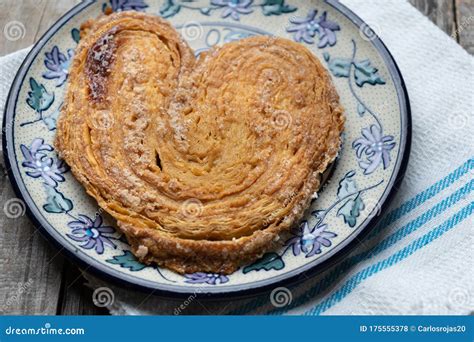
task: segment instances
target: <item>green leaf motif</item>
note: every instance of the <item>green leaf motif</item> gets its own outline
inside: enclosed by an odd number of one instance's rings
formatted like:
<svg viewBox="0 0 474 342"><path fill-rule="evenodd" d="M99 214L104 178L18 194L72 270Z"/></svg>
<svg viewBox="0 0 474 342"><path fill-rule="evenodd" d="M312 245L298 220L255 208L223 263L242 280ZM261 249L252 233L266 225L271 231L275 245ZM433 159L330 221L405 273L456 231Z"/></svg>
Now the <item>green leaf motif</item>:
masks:
<svg viewBox="0 0 474 342"><path fill-rule="evenodd" d="M250 265L244 267L243 272L245 274L251 271L255 271L264 270L268 271L272 269L279 270L284 269L285 265L280 255L276 253L272 252L273 253L268 253L264 254L262 258L258 259L257 261Z"/></svg>
<svg viewBox="0 0 474 342"><path fill-rule="evenodd" d="M198 10L202 13L201 14L209 16L211 12L211 8L207 7L203 8L201 8Z"/></svg>
<svg viewBox="0 0 474 342"><path fill-rule="evenodd" d="M73 209L73 204L71 200L67 199L63 194L56 190L56 188L47 184L44 184L47 195L46 204L42 206L44 210L49 213L63 213L68 212Z"/></svg>
<svg viewBox="0 0 474 342"><path fill-rule="evenodd" d="M297 10L297 8L293 6L285 4L285 0L267 0L261 5L263 13L265 16L276 15L280 15L284 13L289 13L293 12Z"/></svg>
<svg viewBox="0 0 474 342"><path fill-rule="evenodd" d="M80 39L80 33L79 29L75 28L74 27L71 31L71 35L73 40L77 43L79 43Z"/></svg>
<svg viewBox="0 0 474 342"><path fill-rule="evenodd" d="M360 88L366 83L373 85L379 84L383 84L387 83L378 75L378 69L372 66L370 60L366 59L366 60L359 62L354 62L355 69L354 74L356 83Z"/></svg>
<svg viewBox="0 0 474 342"><path fill-rule="evenodd" d="M48 130L52 131L56 129L57 120L60 113L60 110L61 106L58 107L58 108L49 115L47 116L43 116L43 121L46 126L47 126Z"/></svg>
<svg viewBox="0 0 474 342"><path fill-rule="evenodd" d="M177 4L174 0L167 0L161 7L159 11L161 16L164 18L168 18L173 16L177 14L181 9L181 5Z"/></svg>
<svg viewBox="0 0 474 342"><path fill-rule="evenodd" d="M329 53L325 52L323 55L325 60L327 63L330 70L335 77L349 77L351 65L351 61L348 59L337 58L331 59Z"/></svg>
<svg viewBox="0 0 474 342"><path fill-rule="evenodd" d="M360 103L358 103L357 108L358 113L361 117L362 116L365 114L366 110L366 108Z"/></svg>
<svg viewBox="0 0 474 342"><path fill-rule="evenodd" d="M349 225L351 228L355 226L357 222L357 217L359 217L361 212L365 207L356 183L354 178L355 172L350 170L341 181L340 180L337 196L340 201L347 197L347 199L341 207L337 210L337 216L342 216L345 223Z"/></svg>
<svg viewBox="0 0 474 342"><path fill-rule="evenodd" d="M139 271L147 267L147 266L139 262L136 258L130 251L126 250L123 255L113 256L113 258L111 259L107 259L106 262L113 264L119 265L124 268L128 268L129 270L134 272Z"/></svg>
<svg viewBox="0 0 474 342"><path fill-rule="evenodd" d="M344 205L337 211L337 216L342 216L345 223L349 225L351 228L355 226L357 222L357 217L359 217L360 213L365 207L365 206L359 194L354 199L350 199L346 201Z"/></svg>
<svg viewBox="0 0 474 342"><path fill-rule="evenodd" d="M352 62L350 59L340 58L331 58L328 52L323 54L325 61L326 61L331 72L335 77L342 77L349 78L351 70L351 65L354 65L354 76L356 84L360 87L367 83L373 85L380 84L382 85L386 83L382 77L378 73L378 69L372 66L370 60L356 61Z"/></svg>
<svg viewBox="0 0 474 342"><path fill-rule="evenodd" d="M46 89L43 84L39 84L33 79L35 78L30 78L29 82L30 84L31 91L28 92L28 97L26 101L29 106L37 112L39 113L46 110L50 107L54 100L54 93L48 93Z"/></svg>
<svg viewBox="0 0 474 342"><path fill-rule="evenodd" d="M349 195L356 193L358 190L357 185L354 179L355 173L356 172L352 170L347 173L346 174L343 179L339 182L339 186L337 191L337 195L338 199L341 199Z"/></svg>

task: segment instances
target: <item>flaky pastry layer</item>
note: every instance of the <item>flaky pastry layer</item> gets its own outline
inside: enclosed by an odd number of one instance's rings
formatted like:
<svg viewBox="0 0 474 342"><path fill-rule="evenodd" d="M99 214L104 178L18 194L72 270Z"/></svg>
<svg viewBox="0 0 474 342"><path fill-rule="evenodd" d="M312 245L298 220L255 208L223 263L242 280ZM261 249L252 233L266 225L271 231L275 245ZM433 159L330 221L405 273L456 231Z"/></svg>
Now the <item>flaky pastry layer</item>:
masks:
<svg viewBox="0 0 474 342"><path fill-rule="evenodd" d="M126 235L135 255L144 263L155 263L181 273L203 272L232 273L241 265L252 261L280 245L280 237L300 218L320 184L320 176L337 156L344 119L338 96L328 74L316 57L302 45L282 38L259 36L244 39L214 48L196 58L192 50L168 22L158 17L135 12L123 12L103 17L84 26L70 71L67 91L57 128L56 147L76 177L98 204L117 220L118 227Z"/></svg>

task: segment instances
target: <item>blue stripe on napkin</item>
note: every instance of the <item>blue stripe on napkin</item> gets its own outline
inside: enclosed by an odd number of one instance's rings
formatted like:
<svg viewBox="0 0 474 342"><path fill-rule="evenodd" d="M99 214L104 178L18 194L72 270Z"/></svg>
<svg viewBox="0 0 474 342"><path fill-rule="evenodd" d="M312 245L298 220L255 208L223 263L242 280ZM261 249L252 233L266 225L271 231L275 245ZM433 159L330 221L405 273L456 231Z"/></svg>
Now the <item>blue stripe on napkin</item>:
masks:
<svg viewBox="0 0 474 342"><path fill-rule="evenodd" d="M380 245L345 260L334 267L329 274L322 279L314 286L301 295L288 306L272 310L267 314L280 314L292 309L307 302L319 293L330 287L332 283L361 261L369 258L383 251L392 246L401 239L415 231L421 227L427 222L455 204L473 190L474 180L471 181L451 195L443 200L425 213L401 228L388 237L383 240ZM445 177L390 212L385 215L366 239L371 239L375 237L392 224L450 186L474 168L474 158L471 158ZM268 296L260 296L260 297L231 312L231 314L244 314L249 312L268 303Z"/></svg>
<svg viewBox="0 0 474 342"><path fill-rule="evenodd" d="M371 248L361 253L348 258L333 268L332 271L315 285L291 303L291 306L287 306L283 309L276 309L270 313L281 313L303 304L316 295L327 289L342 275L361 262L369 259L377 255L391 247L397 242L420 228L429 221L445 211L457 203L461 200L474 189L474 179L461 188L415 219L393 233L378 244Z"/></svg>
<svg viewBox="0 0 474 342"><path fill-rule="evenodd" d="M445 177L403 204L399 207L388 213L384 216L367 238L369 239L375 236L382 230L406 214L410 212L437 194L451 185L456 181L474 168L474 158L470 158L465 163Z"/></svg>
<svg viewBox="0 0 474 342"><path fill-rule="evenodd" d="M362 281L383 270L392 266L405 259L413 253L429 244L433 241L440 237L445 233L453 228L460 222L472 215L474 208L474 202L471 203L458 212L442 224L421 237L417 239L404 248L395 253L389 257L375 264L364 269L351 278L336 292L328 298L305 313L305 315L318 315L325 311L340 301L354 290Z"/></svg>

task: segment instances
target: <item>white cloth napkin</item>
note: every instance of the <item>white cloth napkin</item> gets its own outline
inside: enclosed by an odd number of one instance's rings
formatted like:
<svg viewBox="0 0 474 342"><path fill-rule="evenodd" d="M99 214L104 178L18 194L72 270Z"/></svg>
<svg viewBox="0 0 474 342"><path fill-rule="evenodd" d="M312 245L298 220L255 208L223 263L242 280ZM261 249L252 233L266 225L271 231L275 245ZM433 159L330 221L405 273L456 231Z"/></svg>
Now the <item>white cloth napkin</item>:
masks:
<svg viewBox="0 0 474 342"><path fill-rule="evenodd" d="M105 286L113 290L115 297L114 303L108 307L112 314L188 314L234 314L261 313L282 314L468 314L474 310L473 220L474 146L472 135L474 131L474 59L464 50L406 1L398 0L344 0L343 2L371 26L377 32L394 56L406 81L412 109L413 129L412 151L405 178L390 207L383 215L381 222L372 234L342 262L317 277L289 290L291 301L279 309L269 302L270 292L254 298L211 302L196 299L193 295L182 300L172 301L145 294L122 289L88 275L89 285L94 288ZM0 58L0 112L3 113L4 100L15 73L27 51L23 50ZM184 310L177 310L182 304L186 304Z"/></svg>

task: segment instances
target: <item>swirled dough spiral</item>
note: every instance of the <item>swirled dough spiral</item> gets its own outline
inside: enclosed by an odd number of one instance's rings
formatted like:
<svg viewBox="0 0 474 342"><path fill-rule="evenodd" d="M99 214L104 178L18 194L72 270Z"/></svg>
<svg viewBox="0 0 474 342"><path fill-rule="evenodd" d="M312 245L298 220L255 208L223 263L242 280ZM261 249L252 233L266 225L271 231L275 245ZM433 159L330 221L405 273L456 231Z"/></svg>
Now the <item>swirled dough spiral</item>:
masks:
<svg viewBox="0 0 474 342"><path fill-rule="evenodd" d="M326 71L315 56L302 45L285 39L263 36L253 37L216 47L196 58L192 50L169 23L157 17L134 12L123 12L101 18L85 25L69 75L69 83L57 130L56 147L86 190L117 222L119 229L126 234L134 253L144 263L155 263L181 273L202 272L231 273L244 264L279 246L279 237L302 216L313 194L320 187L320 176L337 155L344 121L337 94Z"/></svg>

